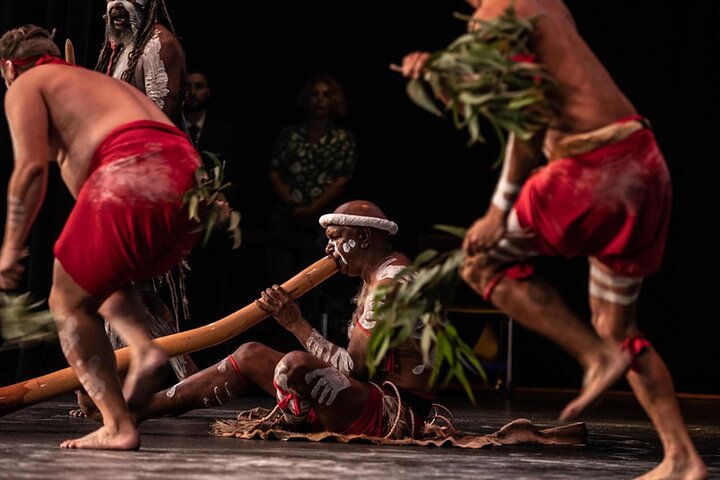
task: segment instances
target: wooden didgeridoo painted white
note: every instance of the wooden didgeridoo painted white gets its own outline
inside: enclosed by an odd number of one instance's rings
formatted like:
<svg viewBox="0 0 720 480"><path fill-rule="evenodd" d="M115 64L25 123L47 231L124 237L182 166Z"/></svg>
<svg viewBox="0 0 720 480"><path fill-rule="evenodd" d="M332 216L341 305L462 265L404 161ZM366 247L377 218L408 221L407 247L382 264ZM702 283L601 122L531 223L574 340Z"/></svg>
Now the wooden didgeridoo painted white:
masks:
<svg viewBox="0 0 720 480"><path fill-rule="evenodd" d="M194 329L155 339L152 341L162 347L170 357L201 350L223 342L243 332L269 316L253 302L245 307L224 318L210 324ZM5 415L77 388L81 385L70 367L26 381L0 388L0 416ZM337 272L337 267L332 257L325 257L305 269L281 285L294 299L298 298ZM126 370L129 362L129 351L127 347L115 351L118 372Z"/></svg>

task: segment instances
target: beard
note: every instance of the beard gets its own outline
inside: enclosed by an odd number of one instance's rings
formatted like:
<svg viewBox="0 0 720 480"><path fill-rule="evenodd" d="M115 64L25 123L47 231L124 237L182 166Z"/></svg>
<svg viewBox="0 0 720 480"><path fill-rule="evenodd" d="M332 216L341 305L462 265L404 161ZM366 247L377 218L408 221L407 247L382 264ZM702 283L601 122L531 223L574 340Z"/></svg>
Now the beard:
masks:
<svg viewBox="0 0 720 480"><path fill-rule="evenodd" d="M143 13L137 10L133 4L126 0L117 0L108 3L105 16L106 20L105 24L107 37L111 43L118 44L129 45L133 44L137 37L144 19ZM129 25L116 26L113 19L110 14L111 8L119 4L122 5L128 14L129 20Z"/></svg>

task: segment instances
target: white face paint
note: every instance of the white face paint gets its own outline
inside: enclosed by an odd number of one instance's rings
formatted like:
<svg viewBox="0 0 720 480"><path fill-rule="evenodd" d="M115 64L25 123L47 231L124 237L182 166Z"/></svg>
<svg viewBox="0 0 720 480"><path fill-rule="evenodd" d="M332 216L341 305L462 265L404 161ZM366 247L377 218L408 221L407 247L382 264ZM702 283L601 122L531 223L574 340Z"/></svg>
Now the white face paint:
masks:
<svg viewBox="0 0 720 480"><path fill-rule="evenodd" d="M117 0L106 3L106 31L110 40L115 43L122 43L128 45L133 44L136 38L143 20L143 14L136 8L134 4L126 0ZM128 12L130 28L126 29L119 27L115 27L110 13L113 8L121 6ZM145 2L136 2L142 5ZM124 50L130 50L129 48Z"/></svg>
<svg viewBox="0 0 720 480"><path fill-rule="evenodd" d="M338 370L334 368L325 368L315 370L306 374L305 379L308 385L312 387L311 395L318 403L330 406L334 401L340 392L350 387L351 383L347 376L342 373Z"/></svg>
<svg viewBox="0 0 720 480"><path fill-rule="evenodd" d="M348 262L344 255L341 251L341 249L337 241L335 240L329 240L329 245L330 243L333 247L334 251L340 258L342 262L346 265L348 265Z"/></svg>
<svg viewBox="0 0 720 480"><path fill-rule="evenodd" d="M320 333L313 329L306 342L306 347L309 353L321 360L333 366L345 374L349 374L353 370L354 362L346 350L335 345L323 337Z"/></svg>
<svg viewBox="0 0 720 480"><path fill-rule="evenodd" d="M412 373L416 375L420 375L424 372L425 368L425 365L423 364L419 364L412 369Z"/></svg>

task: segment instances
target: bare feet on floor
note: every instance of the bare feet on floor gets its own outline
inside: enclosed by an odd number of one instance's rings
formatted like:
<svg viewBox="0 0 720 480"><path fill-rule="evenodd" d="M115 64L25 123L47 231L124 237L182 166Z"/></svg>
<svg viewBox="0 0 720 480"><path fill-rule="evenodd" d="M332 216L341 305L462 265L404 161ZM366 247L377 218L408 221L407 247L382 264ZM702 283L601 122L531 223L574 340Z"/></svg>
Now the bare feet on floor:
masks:
<svg viewBox="0 0 720 480"><path fill-rule="evenodd" d="M153 394L157 392L162 383L168 370L168 361L167 357L162 349L152 344L150 346L134 355L123 386L123 394L127 402L129 409L133 411L138 410L145 406L149 401Z"/></svg>
<svg viewBox="0 0 720 480"><path fill-rule="evenodd" d="M110 433L105 426L81 438L71 440L67 440L61 443L60 448L77 449L94 449L117 450L137 450L140 446L140 437L136 428L131 423L114 433Z"/></svg>
<svg viewBox="0 0 720 480"><path fill-rule="evenodd" d="M590 406L609 388L627 372L632 360L628 352L615 346L608 346L597 361L586 370L582 390L579 396L572 401L564 408L559 417L560 421L571 421L577 418Z"/></svg>
<svg viewBox="0 0 720 480"><path fill-rule="evenodd" d="M69 416L79 418L86 418L100 422L102 422L102 415L97 408L97 407L87 394L82 390L76 390L75 393L76 394L79 408L75 409L69 411Z"/></svg>
<svg viewBox="0 0 720 480"><path fill-rule="evenodd" d="M668 458L664 459L656 468L637 478L639 480L703 480L707 478L707 470L701 458L696 454L686 456L675 460Z"/></svg>

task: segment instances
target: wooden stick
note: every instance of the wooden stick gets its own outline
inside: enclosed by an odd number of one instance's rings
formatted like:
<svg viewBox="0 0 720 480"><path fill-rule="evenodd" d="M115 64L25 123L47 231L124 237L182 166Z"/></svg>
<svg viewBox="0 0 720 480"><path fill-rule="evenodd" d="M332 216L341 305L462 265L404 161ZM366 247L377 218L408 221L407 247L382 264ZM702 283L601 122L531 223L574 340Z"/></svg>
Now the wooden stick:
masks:
<svg viewBox="0 0 720 480"><path fill-rule="evenodd" d="M243 332L269 316L253 303L222 319L202 327L155 339L152 341L162 347L170 357L201 350L223 342ZM0 416L4 415L78 388L80 384L71 368L67 368L37 378L0 388ZM332 257L325 257L305 269L286 282L282 286L295 300L337 272L337 267ZM115 351L118 372L126 370L129 363L129 351L127 347Z"/></svg>
<svg viewBox="0 0 720 480"><path fill-rule="evenodd" d="M76 63L74 47L72 41L68 38L65 43L65 58L66 62L67 62L74 65Z"/></svg>

